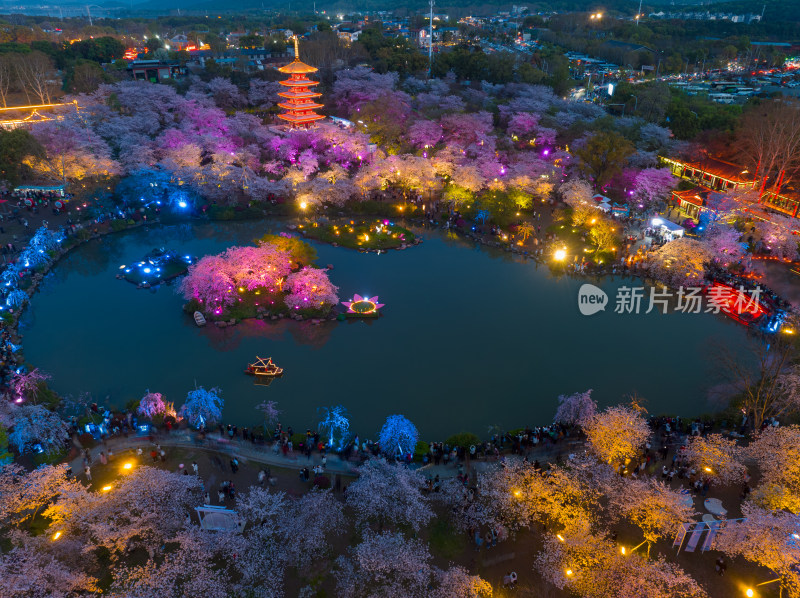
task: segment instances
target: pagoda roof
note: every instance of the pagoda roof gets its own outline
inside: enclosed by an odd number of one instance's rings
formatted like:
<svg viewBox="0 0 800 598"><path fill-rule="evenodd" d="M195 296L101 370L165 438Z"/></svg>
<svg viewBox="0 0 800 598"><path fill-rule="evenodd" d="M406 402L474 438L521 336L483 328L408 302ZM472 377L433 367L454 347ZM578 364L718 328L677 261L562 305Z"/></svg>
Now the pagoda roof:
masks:
<svg viewBox="0 0 800 598"><path fill-rule="evenodd" d="M307 79L291 79L287 80L278 82L283 86L290 87L303 87L320 85L318 81Z"/></svg>
<svg viewBox="0 0 800 598"><path fill-rule="evenodd" d="M318 114L298 115L289 113L287 114L279 114L278 117L284 120L295 123L312 122L318 120L324 119L326 117Z"/></svg>
<svg viewBox="0 0 800 598"><path fill-rule="evenodd" d="M324 107L324 105L319 104L311 102L307 103L300 104L284 103L278 103L278 106L287 110L294 110L292 111L305 110L320 109Z"/></svg>
<svg viewBox="0 0 800 598"><path fill-rule="evenodd" d="M309 91L299 91L292 90L284 92L280 92L276 95L289 99L308 99L322 96L322 94L320 93Z"/></svg>
<svg viewBox="0 0 800 598"><path fill-rule="evenodd" d="M300 74L317 72L318 69L302 62L297 58L287 65L286 65L277 69L279 72L292 74Z"/></svg>

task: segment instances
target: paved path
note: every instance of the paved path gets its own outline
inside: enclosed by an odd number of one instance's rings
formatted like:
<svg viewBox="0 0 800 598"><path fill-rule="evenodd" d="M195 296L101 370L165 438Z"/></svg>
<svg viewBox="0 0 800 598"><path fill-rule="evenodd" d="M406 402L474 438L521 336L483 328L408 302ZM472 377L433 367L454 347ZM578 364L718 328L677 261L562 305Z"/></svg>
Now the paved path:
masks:
<svg viewBox="0 0 800 598"><path fill-rule="evenodd" d="M152 447L156 444L173 447L181 447L221 453L230 457L236 456L242 462L249 461L279 468L299 470L302 466L311 468L322 463L321 456L318 452L313 452L310 458L299 452L294 452L284 457L281 452L274 449L275 445L258 445L240 440L229 440L217 434L207 434L203 442L187 431L176 431L168 434L156 434L151 442L148 436L118 436L110 438L90 450L93 462L99 460L100 451L113 450L116 458L123 454L142 448L144 455L148 456ZM463 471L475 472L482 471L498 462L493 458L447 464L436 465L430 464L420 468L420 472L427 477L432 478L437 475L442 479L455 477ZM581 440L561 440L558 444L540 447L529 451L529 460L537 459L543 463L552 462L578 450ZM357 476L360 462L355 460L346 461L337 454L326 454L326 472L350 476ZM79 475L83 470L83 455L79 455L69 463L75 475Z"/></svg>

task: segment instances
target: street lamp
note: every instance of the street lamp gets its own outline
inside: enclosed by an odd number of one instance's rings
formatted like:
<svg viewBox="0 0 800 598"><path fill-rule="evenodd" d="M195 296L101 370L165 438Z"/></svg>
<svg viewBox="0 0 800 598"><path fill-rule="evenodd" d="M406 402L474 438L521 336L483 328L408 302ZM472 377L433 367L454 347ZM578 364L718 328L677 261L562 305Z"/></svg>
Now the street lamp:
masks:
<svg viewBox="0 0 800 598"><path fill-rule="evenodd" d="M559 249L554 253L554 258L558 261L563 261L566 257L566 250L564 249Z"/></svg>

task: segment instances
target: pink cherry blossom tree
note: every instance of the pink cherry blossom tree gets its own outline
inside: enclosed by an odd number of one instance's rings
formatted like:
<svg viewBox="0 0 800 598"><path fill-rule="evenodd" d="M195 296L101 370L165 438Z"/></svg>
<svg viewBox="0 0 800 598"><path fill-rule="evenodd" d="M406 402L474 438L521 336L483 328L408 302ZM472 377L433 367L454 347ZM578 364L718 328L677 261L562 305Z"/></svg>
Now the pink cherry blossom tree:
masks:
<svg viewBox="0 0 800 598"><path fill-rule="evenodd" d="M289 293L285 298L286 305L292 309L304 309L327 310L338 304L339 300L337 293L339 289L331 283L326 272L320 269L305 266L302 270L290 274L286 279L286 287Z"/></svg>
<svg viewBox="0 0 800 598"><path fill-rule="evenodd" d="M356 524L363 529L376 520L382 528L385 524L409 526L416 531L429 522L433 515L428 499L421 493L426 483L422 475L403 466L390 464L382 459L370 459L360 468L358 479L347 487L347 503L354 511Z"/></svg>
<svg viewBox="0 0 800 598"><path fill-rule="evenodd" d="M160 393L150 392L148 388L140 401L139 406L137 410L140 415L152 419L157 416L176 416L176 412L172 403L164 401L164 396Z"/></svg>
<svg viewBox="0 0 800 598"><path fill-rule="evenodd" d="M648 208L661 206L669 197L678 180L667 168L647 168L640 171L636 176L632 196L634 200Z"/></svg>

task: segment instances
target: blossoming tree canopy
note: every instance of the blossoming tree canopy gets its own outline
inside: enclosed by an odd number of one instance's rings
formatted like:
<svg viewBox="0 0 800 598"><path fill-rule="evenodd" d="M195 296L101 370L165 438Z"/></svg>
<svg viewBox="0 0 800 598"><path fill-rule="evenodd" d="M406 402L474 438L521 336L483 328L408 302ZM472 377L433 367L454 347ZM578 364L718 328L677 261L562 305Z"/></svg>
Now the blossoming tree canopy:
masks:
<svg viewBox="0 0 800 598"><path fill-rule="evenodd" d="M325 271L307 266L296 272L292 272L293 265L310 259L311 255L287 243L280 248L271 242L261 242L258 246L232 247L218 255L204 257L189 268L187 276L181 281L180 290L190 303L190 309L197 309L209 315L224 316L233 308L249 309L249 312L237 312L245 317L253 317L258 307L279 310L284 304L291 309L306 309L314 311L327 311L338 302L337 289L330 281Z"/></svg>
<svg viewBox="0 0 800 598"><path fill-rule="evenodd" d="M582 425L589 441L591 450L599 459L608 463L623 463L628 459L633 458L644 445L650 434L650 430L641 412L631 407L623 406L613 406L586 419Z"/></svg>
<svg viewBox="0 0 800 598"><path fill-rule="evenodd" d="M285 299L286 304L289 308L297 310L304 309L313 309L317 310L329 308L337 304L339 300L337 293L339 289L331 283L326 272L320 269L306 267L301 270L290 274L285 281L290 294Z"/></svg>
<svg viewBox="0 0 800 598"><path fill-rule="evenodd" d="M179 414L188 420L190 424L199 427L211 424L220 420L223 401L221 394L221 390L218 388L204 389L202 386L188 393L184 404L181 408Z"/></svg>

